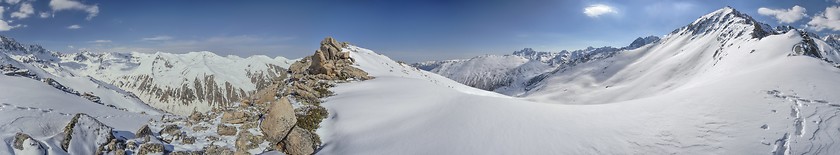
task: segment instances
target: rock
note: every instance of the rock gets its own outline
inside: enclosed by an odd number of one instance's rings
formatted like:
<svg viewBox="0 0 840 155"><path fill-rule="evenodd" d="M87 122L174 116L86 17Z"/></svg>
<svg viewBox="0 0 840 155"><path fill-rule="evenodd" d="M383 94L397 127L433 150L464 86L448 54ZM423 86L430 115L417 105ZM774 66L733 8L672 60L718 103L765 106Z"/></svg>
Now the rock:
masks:
<svg viewBox="0 0 840 155"><path fill-rule="evenodd" d="M236 124L240 124L249 121L254 121L256 117L248 112L239 110L240 111L230 110L224 113L221 119L222 122L225 123Z"/></svg>
<svg viewBox="0 0 840 155"><path fill-rule="evenodd" d="M135 137L138 138L148 136L153 136L153 134L151 130L148 126L149 125L144 125L135 133Z"/></svg>
<svg viewBox="0 0 840 155"><path fill-rule="evenodd" d="M166 153L163 145L159 143L146 143L142 145L141 145L138 151L137 155L141 155L158 154L164 154Z"/></svg>
<svg viewBox="0 0 840 155"><path fill-rule="evenodd" d="M205 137L206 140L210 142L214 142L219 140L219 138L214 136L209 136Z"/></svg>
<svg viewBox="0 0 840 155"><path fill-rule="evenodd" d="M304 129L295 127L284 140L279 143L279 148L282 148L286 154L291 155L309 155L315 152L315 148L317 145L314 140L315 138L312 133Z"/></svg>
<svg viewBox="0 0 840 155"><path fill-rule="evenodd" d="M219 135L226 136L231 136L236 134L237 130L235 126L228 126L223 124L219 124L217 128L217 132Z"/></svg>
<svg viewBox="0 0 840 155"><path fill-rule="evenodd" d="M137 148L137 143L133 141L128 141L126 144L126 148L130 150L133 150Z"/></svg>
<svg viewBox="0 0 840 155"><path fill-rule="evenodd" d="M247 152L247 151L258 147L259 144L263 142L263 139L259 136L255 136L248 131L244 130L239 133L237 138L235 142L235 147L237 152Z"/></svg>
<svg viewBox="0 0 840 155"><path fill-rule="evenodd" d="M196 140L196 137L190 136L188 136L184 138L183 137L182 142L185 144L194 144Z"/></svg>
<svg viewBox="0 0 840 155"><path fill-rule="evenodd" d="M114 155L126 155L128 154L124 151L126 150L116 150L115 152L114 150Z"/></svg>
<svg viewBox="0 0 840 155"><path fill-rule="evenodd" d="M212 145L206 147L203 149L205 154L212 155L230 155L234 154L234 152L227 148L214 145L210 144Z"/></svg>
<svg viewBox="0 0 840 155"><path fill-rule="evenodd" d="M274 142L278 142L284 138L295 124L296 120L294 109L288 99L284 97L282 97L269 105L267 114L264 115L264 121L260 124L260 128L268 141Z"/></svg>
<svg viewBox="0 0 840 155"><path fill-rule="evenodd" d="M15 150L16 154L24 154L26 153L39 154L41 155L46 154L46 149L43 144L29 136L29 135L22 133L16 133L13 143L13 147ZM17 152L20 151L20 153Z"/></svg>
<svg viewBox="0 0 840 155"><path fill-rule="evenodd" d="M197 111L193 111L193 112L189 117L189 119L195 122L197 122L203 120L204 116L203 114Z"/></svg>
<svg viewBox="0 0 840 155"><path fill-rule="evenodd" d="M177 152L173 152L168 155L201 155L204 153L200 151L175 151Z"/></svg>
<svg viewBox="0 0 840 155"><path fill-rule="evenodd" d="M180 135L181 131L180 132L180 127L174 124L172 124L165 126L159 133L162 135L166 134L169 135L175 136L176 135Z"/></svg>
<svg viewBox="0 0 840 155"><path fill-rule="evenodd" d="M195 126L191 129L194 131L203 131L209 129L209 127L203 126L198 125L200 126Z"/></svg>
<svg viewBox="0 0 840 155"><path fill-rule="evenodd" d="M64 138L60 144L62 149L67 152L71 152L83 154L101 154L96 150L103 150L102 148L114 138L112 131L114 129L100 122L94 118L84 113L80 113L75 115L64 129ZM75 145L81 145L79 146L73 146Z"/></svg>

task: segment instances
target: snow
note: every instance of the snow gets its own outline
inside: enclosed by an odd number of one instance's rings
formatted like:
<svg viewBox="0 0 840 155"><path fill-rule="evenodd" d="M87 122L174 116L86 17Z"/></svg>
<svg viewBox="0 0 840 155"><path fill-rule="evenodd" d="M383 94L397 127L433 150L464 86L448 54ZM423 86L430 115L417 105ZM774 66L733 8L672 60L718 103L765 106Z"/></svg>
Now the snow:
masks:
<svg viewBox="0 0 840 155"><path fill-rule="evenodd" d="M108 126L113 127L116 132L136 131L141 125L158 116L141 114L128 112L93 103L87 100L54 88L38 81L22 77L0 76L0 87L8 89L0 89L0 124L0 139L13 139L16 132L23 132L44 143L49 150L50 154L65 154L60 145L63 129L75 113L85 113L95 118ZM74 146L74 148L80 148L95 147L93 143L83 146ZM85 154L83 150L79 152L69 152L73 154ZM9 149L0 149L0 153L8 151L13 151Z"/></svg>
<svg viewBox="0 0 840 155"><path fill-rule="evenodd" d="M839 91L840 71L827 64L809 57L780 57L731 76L720 77L703 85L669 92L646 98L599 105L572 105L540 103L514 98L475 95L420 78L407 78L398 73L388 74L377 68L383 63L369 63L371 59L388 61L374 55L353 53L353 57L362 69L372 72L376 78L368 81L340 84L333 90L337 95L327 99L323 105L329 109L330 115L319 131L325 143L320 154L568 154L690 154L701 152L715 154L766 154L778 149L772 144L789 134L786 151L797 153L809 151L816 154L840 151L840 147L830 142L838 140L840 121L833 120L840 109L830 104L840 103L840 97L831 94ZM777 90L809 101L792 101L767 94L771 90ZM799 130L794 122L801 119L805 126ZM798 109L802 115L790 116L791 109ZM761 129L766 124L769 129Z"/></svg>
<svg viewBox="0 0 840 155"><path fill-rule="evenodd" d="M726 24L720 25L700 19L693 24L709 26L704 28L691 25L674 32L655 44L624 52L606 59L580 64L553 72L533 90L519 98L478 94L493 94L479 89L464 90L452 80L430 75L425 76L425 71L401 69L401 65L371 51L353 46L345 50L355 59L358 66L376 78L371 80L339 84L332 90L336 95L326 99L323 104L331 113L317 132L325 143L319 154L831 154L839 152L840 128L840 97L835 94L840 91L840 70L830 63L813 57L791 55L793 47L803 40L797 31L763 37L755 37L749 20L740 19L728 14L742 15L730 8L725 8L701 18ZM739 26L727 20L741 21Z"/></svg>

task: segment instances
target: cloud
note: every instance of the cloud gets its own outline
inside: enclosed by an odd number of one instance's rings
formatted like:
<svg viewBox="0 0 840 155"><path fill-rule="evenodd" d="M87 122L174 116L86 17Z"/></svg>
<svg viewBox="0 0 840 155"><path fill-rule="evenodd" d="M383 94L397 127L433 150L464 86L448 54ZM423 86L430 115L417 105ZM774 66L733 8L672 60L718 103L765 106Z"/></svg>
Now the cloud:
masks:
<svg viewBox="0 0 840 155"><path fill-rule="evenodd" d="M596 18L602 15L610 13L617 13L617 11L612 7L607 5L601 4L594 4L596 5L591 5L585 8L584 9L584 14L585 14L590 17L596 17Z"/></svg>
<svg viewBox="0 0 840 155"><path fill-rule="evenodd" d="M174 39L172 38L174 37L163 35L159 36L156 36L147 38L143 38L140 40L145 41L161 41Z"/></svg>
<svg viewBox="0 0 840 155"><path fill-rule="evenodd" d="M5 0L5 2L7 2L9 4L16 4L20 2L22 0Z"/></svg>
<svg viewBox="0 0 840 155"><path fill-rule="evenodd" d="M5 7L0 6L0 20L4 19L3 18L3 16L1 15L3 15L5 11Z"/></svg>
<svg viewBox="0 0 840 155"><path fill-rule="evenodd" d="M802 19L807 16L805 8L797 5L796 5L789 9L771 9L763 7L759 8L758 11L759 14L767 16L772 16L777 19L780 23L792 23Z"/></svg>
<svg viewBox="0 0 840 155"><path fill-rule="evenodd" d="M83 4L79 2L71 0L50 0L49 5L53 11L54 12L56 12L66 10L76 10L83 11L89 13L85 20L90 20L94 17L98 15L99 11L99 7L95 4L93 5L89 5Z"/></svg>
<svg viewBox="0 0 840 155"><path fill-rule="evenodd" d="M51 14L47 12L41 12L39 15L40 18L47 18L51 17Z"/></svg>
<svg viewBox="0 0 840 155"><path fill-rule="evenodd" d="M109 40L95 40L93 41L89 41L89 43L110 43L113 41Z"/></svg>
<svg viewBox="0 0 840 155"><path fill-rule="evenodd" d="M835 31L840 31L840 6L830 6L832 7L827 7L825 11L817 14L807 23L808 27L817 31L821 31L827 29L829 29Z"/></svg>
<svg viewBox="0 0 840 155"><path fill-rule="evenodd" d="M33 7L30 3L23 3L22 5L21 3L19 10L16 12L11 13L11 17L19 19L23 19L27 18L31 15L35 13L35 11Z"/></svg>
<svg viewBox="0 0 840 155"><path fill-rule="evenodd" d="M8 25L10 24L2 20L0 20L0 31L8 31L15 28L21 27L23 26L19 24L17 25Z"/></svg>
<svg viewBox="0 0 840 155"><path fill-rule="evenodd" d="M71 25L66 28L68 29L78 29L83 28L79 25Z"/></svg>

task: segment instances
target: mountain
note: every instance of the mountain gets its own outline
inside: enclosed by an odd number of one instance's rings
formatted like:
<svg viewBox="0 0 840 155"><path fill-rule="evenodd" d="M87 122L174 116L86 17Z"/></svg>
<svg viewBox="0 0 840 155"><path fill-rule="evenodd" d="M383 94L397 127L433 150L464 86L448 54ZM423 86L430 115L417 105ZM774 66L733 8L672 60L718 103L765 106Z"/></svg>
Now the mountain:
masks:
<svg viewBox="0 0 840 155"><path fill-rule="evenodd" d="M183 54L157 53L150 54L144 53L98 53L83 52L79 53L61 55L56 65L77 75L92 77L135 94L146 103L152 106L170 112L183 115L189 115L193 110L202 111L207 111L214 107L221 107L230 106L231 103L240 101L271 84L271 81L284 75L286 70L293 61L282 57L270 58L266 56L253 56L246 58L234 56L223 57L210 52L192 52Z"/></svg>
<svg viewBox="0 0 840 155"><path fill-rule="evenodd" d="M44 50L38 46L23 46L10 42L2 45L0 87L0 103L0 140L0 154L342 154L697 154L832 154L840 151L840 121L836 120L840 114L840 69L835 62L836 49L815 35L796 29L781 31L766 29L764 25L730 7L725 7L646 45L636 48L589 48L582 50L543 54L532 50L524 50L516 55L492 55L426 66L433 68L459 67L461 71L487 76L504 73L516 80L527 79L526 85L507 85L497 88L528 86L515 97L472 87L455 80L399 62L365 48L327 38L313 55L298 59L268 85L247 100L217 105L207 112L195 111L188 116L174 115L148 107L139 109L132 104L103 100L108 98L143 102L124 91L118 80L127 75L148 75L161 85L184 85L183 78L168 78L175 75L190 77L199 72L236 83L253 81L237 80L250 72L226 68L260 68L240 60L256 58L219 57L205 52L183 54L103 53L61 54ZM106 93L82 93L106 90L128 94L111 96ZM458 65L480 67L488 75ZM276 58L267 62L281 66L284 59ZM100 85L84 87L84 79ZM508 72L507 68L521 69L522 73ZM513 65L493 61L518 62ZM535 74L534 78L515 77Z"/></svg>
<svg viewBox="0 0 840 155"><path fill-rule="evenodd" d="M694 22L667 35L657 42L636 49L619 52L613 56L564 67L548 73L520 98L494 95L482 90L450 89L457 86L436 84L447 80L424 75L425 71L408 68L363 49L350 49L360 68L377 78L371 80L338 85L334 90L338 95L328 98L324 104L331 112L322 129L325 144L321 154L408 154L420 152L428 154L695 154L699 152L711 154L829 154L839 151L840 121L836 120L840 110L840 97L834 94L840 91L840 70L819 51L811 51L810 44L824 44L819 39L807 38L799 30L776 33L729 6L704 16ZM469 65L466 61L480 62L473 60L452 61Z"/></svg>
<svg viewBox="0 0 840 155"><path fill-rule="evenodd" d="M543 74L562 68L573 66L580 63L584 63L607 58L623 51L636 49L648 44L658 42L660 38L655 36L649 36L644 38L640 37L635 40L628 46L620 48L608 47L601 47L599 48L589 47L585 49L570 51L565 50L558 52L539 52L529 48L513 52L511 55L488 55L480 56L468 59L420 62L411 65L418 68L436 73L467 85L486 90L494 91L508 95L518 95L524 92L531 83L533 79Z"/></svg>

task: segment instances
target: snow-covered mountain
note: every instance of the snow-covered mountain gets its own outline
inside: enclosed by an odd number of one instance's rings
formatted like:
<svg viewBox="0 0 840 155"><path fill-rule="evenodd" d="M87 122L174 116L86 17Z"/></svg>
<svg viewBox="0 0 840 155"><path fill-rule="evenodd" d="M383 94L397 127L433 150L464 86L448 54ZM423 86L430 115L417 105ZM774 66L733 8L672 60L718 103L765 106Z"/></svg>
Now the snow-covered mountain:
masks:
<svg viewBox="0 0 840 155"><path fill-rule="evenodd" d="M271 81L284 75L288 67L293 61L282 57L270 58L266 56L253 56L246 58L234 56L223 57L210 52L192 52L184 54L156 53L151 54L143 53L95 53L83 52L79 53L60 55L57 65L77 75L90 76L135 94L149 105L177 114L187 115L194 110L201 111L206 111L218 106L228 106L232 103L240 101L271 84Z"/></svg>
<svg viewBox="0 0 840 155"><path fill-rule="evenodd" d="M151 105L152 107L176 114L187 115L194 110L206 111L214 107L227 106L231 103L241 101L258 90L270 85L271 81L286 74L285 69L294 61L282 57L270 58L266 56L253 56L246 58L234 56L223 57L210 52L192 52L183 54L157 53L96 53L86 52L67 54L48 51L37 45L23 45L10 38L1 37L0 49L6 62L4 64L27 70L37 76L37 80L46 79L53 80L83 95L96 96L101 103L130 110L137 106Z"/></svg>
<svg viewBox="0 0 840 155"><path fill-rule="evenodd" d="M152 114L159 114L159 111L149 106L132 94L109 84L88 76L79 76L69 71L57 66L62 54L45 50L45 49L37 45L23 45L10 38L0 36L0 68L6 76L10 76L25 77L35 81L41 81L43 85L47 85L80 98L84 98L94 104L100 104L119 109L138 113L142 112Z"/></svg>
<svg viewBox="0 0 840 155"><path fill-rule="evenodd" d="M619 52L613 56L562 68L551 72L522 98L499 97L480 90L457 90L431 82L452 81L431 76L411 77L406 75L422 75L425 71L404 69L398 64L360 49L350 49L361 68L376 78L372 80L338 85L335 89L336 95L323 104L330 109L330 115L321 131L326 143L321 154L408 154L412 153L437 154L756 154L831 154L840 151L840 121L836 120L840 110L840 97L834 94L840 91L840 72L824 49L811 48L822 43L819 39L805 38L801 30L776 33L729 6L704 16L696 21L665 36L661 41L636 49Z"/></svg>
<svg viewBox="0 0 840 155"><path fill-rule="evenodd" d="M419 67L460 71L478 76L491 76L490 80L467 79L488 87L497 86L496 79L514 79L498 88L522 88L517 98L468 86L461 81L410 66L364 48L327 39L309 61L298 61L290 78L309 79L307 83L274 84L280 88L298 89L302 92L322 92L333 96L313 100L327 108L328 115L317 127L317 136L303 135L293 130L276 131L289 134L281 140L320 138L315 154L699 154L833 154L840 151L840 122L837 117L840 113L840 71L837 50L828 42L802 30L771 29L730 7L724 7L672 32L659 40L641 38L647 45L622 48L597 48L553 53L524 50L512 55L488 55L466 60L455 60L425 65ZM128 151L132 154L181 152L210 154L263 153L298 144L268 144L264 128L266 117L278 116L260 109L261 103L249 103L188 117L168 116L161 118L155 110L132 107L133 103L101 100L110 98L143 103L127 92L156 87L188 85L200 80L189 81L194 76L211 75L228 83L259 86L259 82L245 80L259 70L275 70L264 62L283 67L285 59L261 57L240 58L215 56L209 53L168 54L162 53L151 54L85 53L64 55L47 51L37 46L19 46L9 43L0 55L1 87L0 91L0 140L0 154L87 154ZM321 83L322 87L309 88L304 85L325 81L317 77L338 78L321 72L340 71L349 67L359 70L373 79ZM269 104L276 110L287 110L281 122L308 121L297 117L301 100L280 100ZM100 86L82 87L74 77L83 77ZM123 81L139 76L148 76L148 82ZM263 99L273 101L278 97L269 91ZM106 95L104 89L129 95ZM270 77L271 71L266 71L258 77ZM182 103L183 96L170 102ZM92 92L96 96L73 92Z"/></svg>
<svg viewBox="0 0 840 155"><path fill-rule="evenodd" d="M468 59L458 60L429 61L412 64L412 66L439 74L470 86L486 90L490 90L509 95L518 95L525 92L527 87L533 83L533 79L540 78L539 75L562 68L573 66L577 64L608 58L622 51L635 49L651 43L658 42L660 38L655 36L649 36L644 38L640 37L633 41L630 45L621 48L607 47L593 48L595 47L589 47L585 49L570 51L565 50L558 52L539 52L529 48L513 52L511 55L484 55Z"/></svg>

